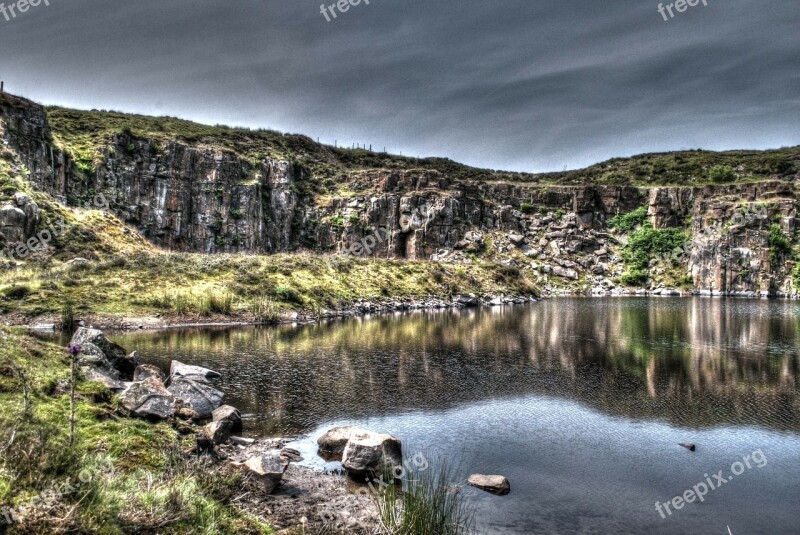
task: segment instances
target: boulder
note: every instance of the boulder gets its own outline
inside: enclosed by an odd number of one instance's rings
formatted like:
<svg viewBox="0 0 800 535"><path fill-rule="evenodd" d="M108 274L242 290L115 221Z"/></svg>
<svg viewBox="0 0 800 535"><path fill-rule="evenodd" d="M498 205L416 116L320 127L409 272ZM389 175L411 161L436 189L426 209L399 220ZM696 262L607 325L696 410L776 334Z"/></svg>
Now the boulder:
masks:
<svg viewBox="0 0 800 535"><path fill-rule="evenodd" d="M355 426L344 426L342 427L336 427L329 430L317 439L319 449L322 456L328 460L340 460L349 439L356 434L369 433L365 429Z"/></svg>
<svg viewBox="0 0 800 535"><path fill-rule="evenodd" d="M386 471L402 465L402 449L401 442L396 438L390 435L367 431L354 434L350 438L345 446L342 459L342 464L349 476L358 479L382 476Z"/></svg>
<svg viewBox="0 0 800 535"><path fill-rule="evenodd" d="M221 406L224 394L204 382L197 381L186 377L179 376L172 379L170 385L167 390L172 393L175 397L183 401L184 405L194 410L202 419L211 418L214 410Z"/></svg>
<svg viewBox="0 0 800 535"><path fill-rule="evenodd" d="M142 364L137 366L132 377L134 382L139 382L149 378L154 378L162 382L164 382L166 378L161 370L155 366L146 364Z"/></svg>
<svg viewBox="0 0 800 535"><path fill-rule="evenodd" d="M479 301L476 297L468 295L462 295L457 298L457 302L462 305L466 307L471 307L479 305Z"/></svg>
<svg viewBox="0 0 800 535"><path fill-rule="evenodd" d="M203 432L205 436L212 440L214 444L220 444L228 441L232 435L232 425L231 421L225 420L221 420L219 421L213 421L205 425Z"/></svg>
<svg viewBox="0 0 800 535"><path fill-rule="evenodd" d="M135 416L158 419L165 419L174 415L176 406L176 397L164 387L163 383L154 378L149 378L143 381L132 384L120 397L123 406Z"/></svg>
<svg viewBox="0 0 800 535"><path fill-rule="evenodd" d="M119 374L114 369L115 374L104 369L92 366L82 366L81 370L86 380L99 382L103 384L111 390L118 391L125 390L128 385L124 382L119 380Z"/></svg>
<svg viewBox="0 0 800 535"><path fill-rule="evenodd" d="M119 371L116 370L100 348L94 344L86 342L88 343L81 344L81 351L77 358L78 364L83 367L96 367L105 370L115 378L119 378Z"/></svg>
<svg viewBox="0 0 800 535"><path fill-rule="evenodd" d="M138 363L138 356L135 351L129 355L121 346L107 339L103 332L99 330L84 327L80 327L74 334L70 343L80 345L83 353L85 347L89 344L96 346L115 369L119 371L122 377L129 380L133 378L133 374Z"/></svg>
<svg viewBox="0 0 800 535"><path fill-rule="evenodd" d="M284 447L280 452L279 456L283 459L289 462L299 462L303 460L303 458L300 451L292 448Z"/></svg>
<svg viewBox="0 0 800 535"><path fill-rule="evenodd" d="M246 468L259 479L262 481L266 493L271 494L276 487L280 484L284 473L289 463L274 452L269 452L259 456L252 457L245 462Z"/></svg>
<svg viewBox="0 0 800 535"><path fill-rule="evenodd" d="M508 236L510 241L516 245L518 245L522 244L525 239L524 235L521 234L517 232L511 232Z"/></svg>
<svg viewBox="0 0 800 535"><path fill-rule="evenodd" d="M242 431L243 427L240 412L235 408L229 405L223 405L212 412L212 418L213 422L227 422L230 424L230 428L233 433L238 433Z"/></svg>
<svg viewBox="0 0 800 535"><path fill-rule="evenodd" d="M170 366L170 380L180 377L183 377L191 379L195 381L206 382L210 379L220 378L221 374L212 370L198 366L191 365L187 365L173 359Z"/></svg>
<svg viewBox="0 0 800 535"><path fill-rule="evenodd" d="M497 475L492 475L472 474L468 480L468 484L475 487L497 495L507 495L510 491L510 482L505 476Z"/></svg>

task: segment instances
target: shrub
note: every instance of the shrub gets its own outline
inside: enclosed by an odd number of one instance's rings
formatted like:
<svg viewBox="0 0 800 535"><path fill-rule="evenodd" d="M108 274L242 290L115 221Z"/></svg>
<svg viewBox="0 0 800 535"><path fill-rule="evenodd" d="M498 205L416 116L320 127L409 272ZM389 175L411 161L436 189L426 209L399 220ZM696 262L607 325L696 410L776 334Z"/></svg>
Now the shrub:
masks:
<svg viewBox="0 0 800 535"><path fill-rule="evenodd" d="M776 267L782 257L791 253L792 251L792 246L784 234L780 225L776 224L771 224L769 232L769 262L772 267Z"/></svg>
<svg viewBox="0 0 800 535"><path fill-rule="evenodd" d="M621 233L625 234L643 225L647 221L648 206L642 206L633 211L618 215L608 221L608 227Z"/></svg>
<svg viewBox="0 0 800 535"><path fill-rule="evenodd" d="M13 285L3 291L3 296L9 299L20 300L25 298L30 292L30 288L26 285Z"/></svg>
<svg viewBox="0 0 800 535"><path fill-rule="evenodd" d="M729 166L721 165L717 165L710 168L708 175L709 179L714 182L719 183L729 182L734 181L737 177L734 169Z"/></svg>
<svg viewBox="0 0 800 535"><path fill-rule="evenodd" d="M630 286L640 286L645 285L648 279L648 273L643 271L638 270L631 270L627 272L620 276L620 281L623 285Z"/></svg>
<svg viewBox="0 0 800 535"><path fill-rule="evenodd" d="M528 203L522 203L520 206L520 211L524 214L530 214L534 212L534 207L532 204Z"/></svg>
<svg viewBox="0 0 800 535"><path fill-rule="evenodd" d="M275 294L281 301L288 302L301 303L301 298L299 292L293 288L289 286L284 285L280 285L275 288Z"/></svg>

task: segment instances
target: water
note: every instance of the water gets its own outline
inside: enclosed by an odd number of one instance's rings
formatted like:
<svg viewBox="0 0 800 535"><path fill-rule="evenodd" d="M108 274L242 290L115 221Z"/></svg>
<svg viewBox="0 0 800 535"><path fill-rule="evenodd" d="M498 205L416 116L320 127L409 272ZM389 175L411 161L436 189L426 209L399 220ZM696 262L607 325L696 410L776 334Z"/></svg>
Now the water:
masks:
<svg viewBox="0 0 800 535"><path fill-rule="evenodd" d="M512 494L501 498L469 488L465 490L475 507L479 532L495 534L526 533L713 533L739 535L800 533L800 401L798 394L800 303L786 301L636 298L561 298L522 307L433 312L348 320L304 327L204 329L121 335L115 338L129 349L137 349L146 361L167 367L171 358L220 370L227 402L242 410L250 434L301 435L297 443L311 464L323 464L313 453L315 438L332 426L351 423L398 435L408 456L420 452L433 459L444 454L457 462L461 478L475 472L506 475L511 480ZM716 489L662 518L654 504L668 502L720 471L727 480L736 461L742 462L741 473ZM698 444L694 454L677 445L683 441Z"/></svg>

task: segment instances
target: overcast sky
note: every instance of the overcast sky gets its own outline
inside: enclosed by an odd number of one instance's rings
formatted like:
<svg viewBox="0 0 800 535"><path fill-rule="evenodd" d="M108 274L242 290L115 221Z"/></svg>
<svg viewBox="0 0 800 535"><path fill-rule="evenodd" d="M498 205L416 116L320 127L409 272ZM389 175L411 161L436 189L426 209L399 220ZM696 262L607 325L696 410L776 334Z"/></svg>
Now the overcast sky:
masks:
<svg viewBox="0 0 800 535"><path fill-rule="evenodd" d="M0 13L0 75L9 91L49 104L178 116L203 122L272 128L348 145L356 142L406 155L445 156L480 167L532 171L581 167L610 157L684 148L768 148L800 144L800 5L797 0L706 0L665 22L655 0L369 0L327 21L316 0L51 0L7 21Z"/></svg>

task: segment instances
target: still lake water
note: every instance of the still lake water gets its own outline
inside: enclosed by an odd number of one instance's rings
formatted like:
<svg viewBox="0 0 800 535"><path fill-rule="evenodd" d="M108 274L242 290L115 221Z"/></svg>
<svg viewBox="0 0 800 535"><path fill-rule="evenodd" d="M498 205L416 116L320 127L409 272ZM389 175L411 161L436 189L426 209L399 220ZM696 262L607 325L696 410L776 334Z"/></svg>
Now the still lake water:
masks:
<svg viewBox="0 0 800 535"><path fill-rule="evenodd" d="M414 313L346 320L303 327L204 329L127 334L114 337L122 346L139 351L144 361L167 367L171 358L212 368L224 374L217 386L226 393L226 402L241 409L250 434L301 436L297 444L309 463L324 463L313 455L315 437L334 425L353 424L394 434L403 441L405 454L444 455L457 459L461 478L473 473L504 474L511 480L512 494L501 498L467 487L480 533L701 534L772 535L800 533L800 356L800 303L788 301L657 298L557 298L528 306ZM654 506L678 496L720 471L727 480L733 464L757 450L754 463L725 484L662 519ZM694 454L678 445L683 441L697 444Z"/></svg>

